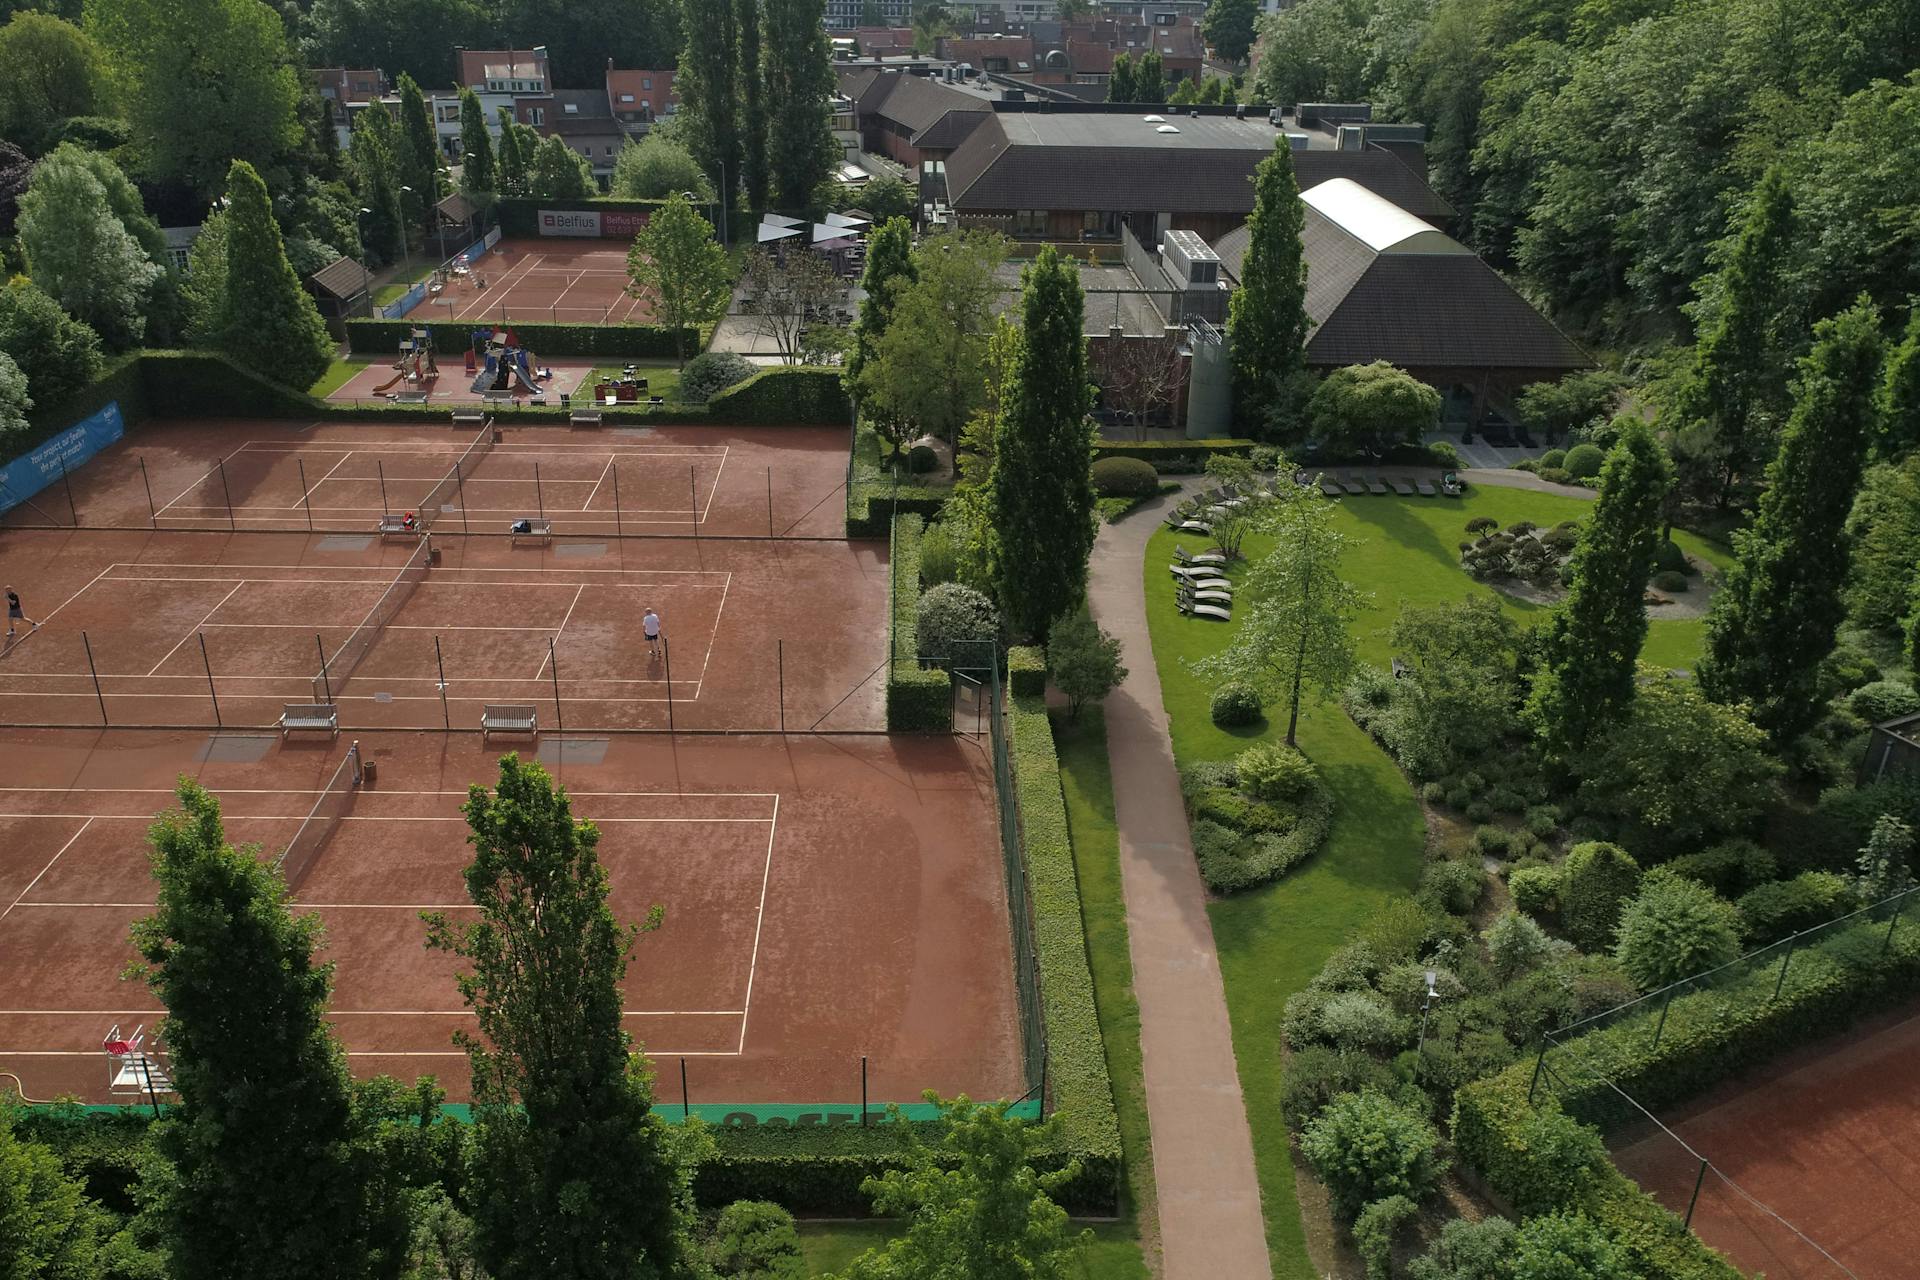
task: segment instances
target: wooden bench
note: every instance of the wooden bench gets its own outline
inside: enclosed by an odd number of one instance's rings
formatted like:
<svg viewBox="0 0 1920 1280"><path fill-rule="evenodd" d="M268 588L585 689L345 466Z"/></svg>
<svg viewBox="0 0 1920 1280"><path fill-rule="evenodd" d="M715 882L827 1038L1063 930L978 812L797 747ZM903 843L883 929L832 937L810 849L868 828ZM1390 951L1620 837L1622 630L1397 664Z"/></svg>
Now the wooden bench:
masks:
<svg viewBox="0 0 1920 1280"><path fill-rule="evenodd" d="M419 535L421 530L417 521L409 527L403 513L390 513L383 513L378 522L378 533L382 539L414 537Z"/></svg>
<svg viewBox="0 0 1920 1280"><path fill-rule="evenodd" d="M510 546L517 546L521 539L536 540L543 545L551 544L552 537L552 523L550 519L534 517L523 519L528 529L522 530L510 526ZM516 520L515 526L523 522Z"/></svg>
<svg viewBox="0 0 1920 1280"><path fill-rule="evenodd" d="M456 426L483 425L485 421L485 415L481 410L473 409L454 409L451 415L452 424Z"/></svg>
<svg viewBox="0 0 1920 1280"><path fill-rule="evenodd" d="M512 733L524 733L537 738L537 708L530 704L484 704L482 713L481 724L484 746L493 732Z"/></svg>
<svg viewBox="0 0 1920 1280"><path fill-rule="evenodd" d="M280 720L283 738L289 733L298 730L313 730L324 731L334 735L338 734L338 718L337 707L331 703L288 703L283 705L283 710Z"/></svg>
<svg viewBox="0 0 1920 1280"><path fill-rule="evenodd" d="M403 390L389 393L391 400L398 404L424 404L428 402L430 393L423 390Z"/></svg>
<svg viewBox="0 0 1920 1280"><path fill-rule="evenodd" d="M604 420L603 412L598 409L573 409L570 416L570 424L576 426L601 426Z"/></svg>

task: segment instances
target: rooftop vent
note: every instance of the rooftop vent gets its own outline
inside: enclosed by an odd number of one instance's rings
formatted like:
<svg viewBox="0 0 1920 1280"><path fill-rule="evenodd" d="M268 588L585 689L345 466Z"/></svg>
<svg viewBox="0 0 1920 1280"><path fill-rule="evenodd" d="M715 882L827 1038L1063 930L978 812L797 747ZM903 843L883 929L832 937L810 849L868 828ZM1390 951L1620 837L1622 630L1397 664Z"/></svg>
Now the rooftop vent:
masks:
<svg viewBox="0 0 1920 1280"><path fill-rule="evenodd" d="M1158 124L1165 123L1165 117L1158 114L1149 114L1142 118L1144 122Z"/></svg>
<svg viewBox="0 0 1920 1280"><path fill-rule="evenodd" d="M1161 124L1156 127L1156 133L1165 134L1176 134L1180 132L1178 128L1170 124Z"/></svg>

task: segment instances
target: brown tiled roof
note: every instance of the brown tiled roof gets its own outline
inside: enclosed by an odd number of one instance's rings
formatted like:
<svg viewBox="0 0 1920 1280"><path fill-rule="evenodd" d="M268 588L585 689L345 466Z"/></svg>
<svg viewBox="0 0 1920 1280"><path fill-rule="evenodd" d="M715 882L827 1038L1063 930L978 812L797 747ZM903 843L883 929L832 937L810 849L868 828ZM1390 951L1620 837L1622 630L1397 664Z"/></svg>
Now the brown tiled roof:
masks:
<svg viewBox="0 0 1920 1280"><path fill-rule="evenodd" d="M1593 361L1488 265L1456 242L1447 241L1440 251L1376 251L1309 206L1301 235L1308 274L1306 307L1313 329L1306 348L1310 365L1337 366L1384 360L1404 368L1478 368L1567 370L1590 367ZM1244 225L1213 244L1229 276L1240 278L1250 233Z"/></svg>
<svg viewBox="0 0 1920 1280"><path fill-rule="evenodd" d="M316 289L340 300L350 300L367 291L371 283L371 276L360 263L343 255L308 278Z"/></svg>
<svg viewBox="0 0 1920 1280"><path fill-rule="evenodd" d="M1189 118L1170 108L1164 114L1178 133L1162 134L1136 114L1088 112L998 112L956 149L946 164L952 203L959 210L1074 210L1251 213L1254 169L1272 150L1277 133L1266 121L1218 115ZM1419 217L1444 220L1454 212L1418 175L1386 151L1295 151L1296 174L1303 189L1334 177L1348 177Z"/></svg>
<svg viewBox="0 0 1920 1280"><path fill-rule="evenodd" d="M912 145L918 149L951 151L957 148L990 116L989 112L964 109L955 109L947 112L931 125L917 133L910 140Z"/></svg>
<svg viewBox="0 0 1920 1280"><path fill-rule="evenodd" d="M876 114L899 125L915 134L933 125L949 113L955 111L984 113L991 111L991 103L985 98L948 85L929 77L900 73L879 75L862 93L857 104L858 114Z"/></svg>

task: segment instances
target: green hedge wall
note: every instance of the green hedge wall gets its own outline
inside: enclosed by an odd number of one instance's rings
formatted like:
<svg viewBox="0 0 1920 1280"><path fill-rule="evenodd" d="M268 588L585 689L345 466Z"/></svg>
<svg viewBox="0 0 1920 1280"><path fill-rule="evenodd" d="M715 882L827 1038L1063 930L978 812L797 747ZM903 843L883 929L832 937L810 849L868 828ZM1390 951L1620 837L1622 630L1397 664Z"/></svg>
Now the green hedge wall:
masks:
<svg viewBox="0 0 1920 1280"><path fill-rule="evenodd" d="M28 429L0 450L0 466L29 452L111 402L119 401L124 426L130 430L148 415L139 353L130 353L108 361L100 378L61 401L38 404L28 414Z"/></svg>
<svg viewBox="0 0 1920 1280"><path fill-rule="evenodd" d="M1672 1105L1773 1056L1841 1030L1866 1011L1910 999L1920 979L1920 921L1902 921L1890 940L1887 922L1864 920L1796 950L1776 999L1777 963L1722 986L1673 998L1656 1048L1649 1026L1660 1010L1580 1037L1548 1055L1554 1075L1535 1090L1536 1102L1607 1129L1634 1116L1606 1081L1610 1080L1650 1109ZM1480 1172L1495 1193L1510 1200L1545 1179L1523 1135L1536 1061L1529 1056L1500 1073L1457 1090L1452 1125L1453 1143L1464 1160ZM1605 1224L1631 1252L1649 1280L1728 1280L1741 1274L1682 1227L1680 1221L1605 1161L1592 1187L1575 1205Z"/></svg>
<svg viewBox="0 0 1920 1280"><path fill-rule="evenodd" d="M848 537L887 537L894 512L914 514L929 522L938 517L952 491L950 485L926 485L917 477L896 477L882 466L881 441L870 425L862 424L857 428L847 501L846 530Z"/></svg>
<svg viewBox="0 0 1920 1280"><path fill-rule="evenodd" d="M1038 646L1017 646L1008 650L1008 671L1009 691L1014 698L1026 696L1044 697L1047 681L1046 655L1044 649Z"/></svg>
<svg viewBox="0 0 1920 1280"><path fill-rule="evenodd" d="M917 609L920 591L920 542L924 527L922 516L908 513L893 523L893 540L890 549L891 632L892 656L886 692L887 729L898 732L950 732L952 728L952 679L945 670L921 668L917 659Z"/></svg>
<svg viewBox="0 0 1920 1280"><path fill-rule="evenodd" d="M1239 438L1205 438L1184 440L1134 442L1096 441L1094 455L1096 460L1108 457L1129 457L1153 462L1180 455L1209 455L1214 453L1247 454L1255 447L1256 441Z"/></svg>
<svg viewBox="0 0 1920 1280"><path fill-rule="evenodd" d="M662 326L627 324L565 324L535 321L509 323L515 334L536 357L672 357L679 351L673 330ZM354 354L392 355L416 325L410 320L351 319L345 322L348 343ZM477 329L493 327L490 321L478 320L462 322L428 322L425 326L431 334L443 366L457 373L466 352L472 347L472 333ZM699 350L699 337L691 330L685 330L686 350L691 353Z"/></svg>
<svg viewBox="0 0 1920 1280"><path fill-rule="evenodd" d="M1021 836L1029 882L1047 1046L1048 1080L1064 1148L1082 1162L1082 1180L1117 1203L1122 1158L1118 1122L1093 992L1078 885L1051 726L1042 697L1021 694L1011 700L1010 745L1019 806Z"/></svg>
<svg viewBox="0 0 1920 1280"><path fill-rule="evenodd" d="M852 409L837 368L791 366L765 369L712 397L707 406L713 417L729 423L752 424L775 424L794 423L842 425L849 421Z"/></svg>

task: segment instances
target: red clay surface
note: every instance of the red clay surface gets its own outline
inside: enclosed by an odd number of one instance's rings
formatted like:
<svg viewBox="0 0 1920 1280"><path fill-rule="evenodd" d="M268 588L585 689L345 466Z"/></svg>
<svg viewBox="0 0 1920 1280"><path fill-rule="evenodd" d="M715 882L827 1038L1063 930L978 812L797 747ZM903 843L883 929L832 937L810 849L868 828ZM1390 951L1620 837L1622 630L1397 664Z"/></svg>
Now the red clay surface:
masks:
<svg viewBox="0 0 1920 1280"><path fill-rule="evenodd" d="M1920 1005L1788 1057L1661 1119L1715 1166L1706 1176L1692 1220L1693 1231L1750 1273L1762 1271L1772 1280L1839 1280L1850 1272L1862 1280L1894 1280L1920 1273L1920 1151L1913 1139L1920 1109ZM1613 1156L1619 1168L1676 1213L1685 1213L1699 1165L1665 1135L1626 1134ZM1841 1269L1728 1184L1727 1179L1787 1221L1848 1269Z"/></svg>
<svg viewBox="0 0 1920 1280"><path fill-rule="evenodd" d="M575 323L649 323L653 318L651 299L630 296L625 247L608 248L603 241L571 241L559 238L504 239L464 274L450 275L442 292L428 294L406 316L416 320Z"/></svg>
<svg viewBox="0 0 1920 1280"><path fill-rule="evenodd" d="M59 483L6 514L5 525L59 525L135 528L245 530L372 532L383 512L415 511L441 532L504 534L514 519L545 514L559 535L757 536L838 538L843 530L848 434L832 427L616 426L577 429L559 425L504 427L502 442L465 469L457 486L440 490L479 433L474 427L224 420L160 420L140 426L70 476L73 511Z"/></svg>
<svg viewBox="0 0 1920 1280"><path fill-rule="evenodd" d="M392 395L419 392L420 386L401 380L391 358L375 361L325 397L331 402L345 404L386 405L393 402ZM440 371L428 389L428 403L435 405L490 405L508 393L473 390L476 375L465 372L463 354L455 352L442 358ZM601 363L589 359L551 360L533 352L541 367L551 369L554 377L539 382L540 390L556 406L560 395L577 393L584 378ZM529 403L532 398L516 387L509 392L514 404Z"/></svg>
<svg viewBox="0 0 1920 1280"><path fill-rule="evenodd" d="M661 1068L661 1096L677 1101L679 1058L685 1057L693 1103L858 1102L861 1054L868 1055L872 1101L917 1101L923 1088L997 1098L1022 1093L1003 880L991 817L991 769L978 745L963 738L683 738L616 736L599 764L547 763L598 829L617 915L632 922L660 902L665 925L638 942L626 983L626 1025ZM0 741L0 1064L34 1100L65 1093L107 1102L110 1065L100 1046L109 1027L157 1026L162 1012L142 986L119 976L132 957L127 926L153 908L144 832L184 771L221 796L230 838L279 853L346 752L346 743L262 741L258 763L202 763L208 734L7 730ZM364 758L379 767L294 895L326 923L326 958L337 964L332 1019L357 1075L435 1073L457 1101L467 1096L468 1073L449 1035L470 1022L453 985L454 960L425 950L421 911L471 912L460 874L468 858L459 806L469 783L494 781L496 756L470 735L392 733L360 736Z"/></svg>
<svg viewBox="0 0 1920 1280"><path fill-rule="evenodd" d="M511 546L505 537L435 538L442 562L413 572L410 594L388 596L421 541L281 533L10 530L0 540L0 565L41 627L0 654L0 725L88 726L109 726L273 727L286 703L333 700L343 729L478 727L484 703L535 704L543 729L766 732L882 729L888 571L884 548L868 542L657 538ZM358 661L340 656L352 633L369 620L386 620ZM666 649L650 657L641 626L649 606L662 619ZM330 675L318 681L324 649Z"/></svg>

